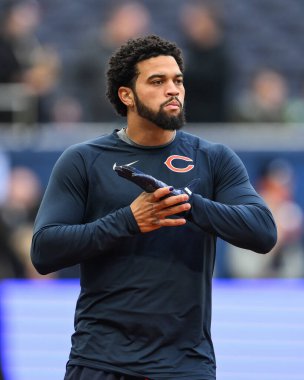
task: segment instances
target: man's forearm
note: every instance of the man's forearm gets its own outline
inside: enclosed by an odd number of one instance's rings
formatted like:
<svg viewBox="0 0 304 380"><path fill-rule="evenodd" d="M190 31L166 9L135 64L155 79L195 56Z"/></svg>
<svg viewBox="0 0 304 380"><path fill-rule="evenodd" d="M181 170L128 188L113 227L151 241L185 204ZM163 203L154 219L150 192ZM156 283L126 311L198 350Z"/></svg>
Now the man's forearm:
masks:
<svg viewBox="0 0 304 380"><path fill-rule="evenodd" d="M220 237L224 240L239 247L252 250L259 253L266 253L270 251L276 243L277 235L275 223L269 210L262 205L255 204L237 205L226 205L206 199L197 194L193 194L192 203L192 207L189 213L188 220L194 223L204 230Z"/></svg>
<svg viewBox="0 0 304 380"><path fill-rule="evenodd" d="M34 233L31 251L31 255L32 261L37 271L42 274L47 274L72 265L78 264L85 260L101 255L105 252L112 248L115 244L119 244L119 239L131 236L139 232L137 224L129 207L126 207L117 211L91 223L74 225L68 225L52 224L44 226Z"/></svg>

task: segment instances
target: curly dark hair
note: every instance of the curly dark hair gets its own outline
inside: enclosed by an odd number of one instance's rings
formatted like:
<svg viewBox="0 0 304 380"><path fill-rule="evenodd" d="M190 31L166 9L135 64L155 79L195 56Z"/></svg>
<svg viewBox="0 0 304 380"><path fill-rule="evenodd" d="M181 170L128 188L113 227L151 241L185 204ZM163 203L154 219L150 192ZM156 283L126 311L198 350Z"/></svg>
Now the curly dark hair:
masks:
<svg viewBox="0 0 304 380"><path fill-rule="evenodd" d="M129 40L116 51L109 60L109 68L106 74L107 78L107 90L106 94L110 102L111 102L119 115L126 116L127 114L127 108L121 101L118 95L118 91L119 87L124 86L132 88L138 75L137 67L137 63L150 58L160 56L160 55L173 56L182 72L184 71L184 64L181 50L177 46L175 43L163 39L155 35L149 35L147 36Z"/></svg>

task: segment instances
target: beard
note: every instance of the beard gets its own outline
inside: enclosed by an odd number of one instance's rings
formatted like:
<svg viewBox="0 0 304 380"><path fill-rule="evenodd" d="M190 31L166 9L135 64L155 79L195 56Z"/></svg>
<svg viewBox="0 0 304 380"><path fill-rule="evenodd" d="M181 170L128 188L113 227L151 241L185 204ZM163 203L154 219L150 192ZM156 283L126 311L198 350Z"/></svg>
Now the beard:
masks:
<svg viewBox="0 0 304 380"><path fill-rule="evenodd" d="M148 120L156 125L160 128L164 130L171 130L171 131L180 129L184 126L185 122L185 116L184 109L181 103L176 97L172 97L171 99L160 105L159 111L154 111L141 102L135 91L134 96L136 108L139 115L140 116ZM164 106L171 102L173 100L179 101L180 107L180 113L176 116L172 116L167 114L164 110Z"/></svg>

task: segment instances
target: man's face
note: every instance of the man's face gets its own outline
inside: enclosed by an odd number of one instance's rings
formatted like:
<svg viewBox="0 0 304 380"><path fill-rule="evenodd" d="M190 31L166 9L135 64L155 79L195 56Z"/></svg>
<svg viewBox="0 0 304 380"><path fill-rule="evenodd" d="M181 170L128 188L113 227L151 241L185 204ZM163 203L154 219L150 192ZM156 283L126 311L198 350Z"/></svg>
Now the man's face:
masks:
<svg viewBox="0 0 304 380"><path fill-rule="evenodd" d="M183 84L183 76L175 59L171 56L160 56L148 59L138 63L137 67L139 74L135 82L134 95L135 104L138 115L147 120L155 124L159 127L166 130L174 130L179 129L184 125L185 121L184 111L183 107L185 91Z"/></svg>

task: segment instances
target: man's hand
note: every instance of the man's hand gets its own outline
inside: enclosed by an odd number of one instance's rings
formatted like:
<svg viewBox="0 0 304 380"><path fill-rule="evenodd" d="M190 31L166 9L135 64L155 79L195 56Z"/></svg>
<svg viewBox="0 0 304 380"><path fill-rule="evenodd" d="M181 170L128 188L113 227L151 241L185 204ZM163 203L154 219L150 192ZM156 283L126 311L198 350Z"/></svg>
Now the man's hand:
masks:
<svg viewBox="0 0 304 380"><path fill-rule="evenodd" d="M190 197L186 194L182 194L169 196L172 190L170 187L162 187L151 193L143 192L134 200L130 206L141 232L144 233L149 232L164 227L171 227L183 225L187 221L183 218L166 218L189 210L191 207L190 203L186 203Z"/></svg>

